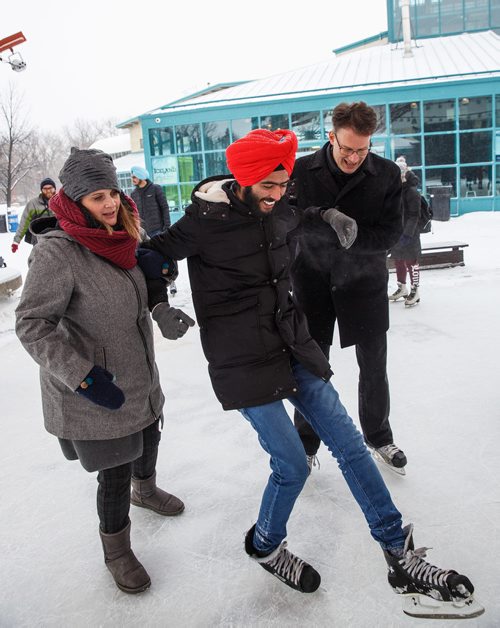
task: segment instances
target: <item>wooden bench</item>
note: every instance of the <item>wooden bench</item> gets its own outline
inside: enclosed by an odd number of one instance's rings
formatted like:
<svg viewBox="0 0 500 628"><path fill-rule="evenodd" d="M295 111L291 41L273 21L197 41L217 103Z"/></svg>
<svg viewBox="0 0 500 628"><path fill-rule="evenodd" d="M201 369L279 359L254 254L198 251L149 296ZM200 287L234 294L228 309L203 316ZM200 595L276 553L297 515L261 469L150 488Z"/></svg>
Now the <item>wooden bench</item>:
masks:
<svg viewBox="0 0 500 628"><path fill-rule="evenodd" d="M457 241L449 241L445 242L439 242L422 244L422 250L420 258L420 270L440 268L446 268L465 265L464 258L464 248L470 246L466 243ZM395 269L394 261L389 256L388 261L388 269Z"/></svg>

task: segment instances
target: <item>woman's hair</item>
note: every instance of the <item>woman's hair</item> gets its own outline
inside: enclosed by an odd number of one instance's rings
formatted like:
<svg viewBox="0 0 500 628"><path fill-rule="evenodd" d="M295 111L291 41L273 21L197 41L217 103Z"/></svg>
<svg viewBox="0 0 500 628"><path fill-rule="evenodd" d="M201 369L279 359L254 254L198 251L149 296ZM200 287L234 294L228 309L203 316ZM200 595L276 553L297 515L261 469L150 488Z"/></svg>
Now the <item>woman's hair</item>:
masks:
<svg viewBox="0 0 500 628"><path fill-rule="evenodd" d="M122 192L120 192L120 207L118 213L118 222L122 224L125 231L134 239L138 241L141 241L140 228L140 222L138 216L133 211ZM110 229L112 228L108 227L106 228Z"/></svg>

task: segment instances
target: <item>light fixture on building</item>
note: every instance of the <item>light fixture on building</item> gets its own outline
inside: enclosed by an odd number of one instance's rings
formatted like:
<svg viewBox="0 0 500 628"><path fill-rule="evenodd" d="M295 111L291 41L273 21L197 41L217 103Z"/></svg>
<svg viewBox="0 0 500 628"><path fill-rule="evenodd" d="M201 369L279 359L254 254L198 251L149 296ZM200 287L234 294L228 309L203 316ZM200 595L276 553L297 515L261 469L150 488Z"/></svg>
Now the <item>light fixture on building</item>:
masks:
<svg viewBox="0 0 500 628"><path fill-rule="evenodd" d="M469 102L469 98L465 97L461 99L460 103L464 105L468 105L470 101Z"/></svg>
<svg viewBox="0 0 500 628"><path fill-rule="evenodd" d="M416 109L418 106L417 102L411 102L410 106L412 109Z"/></svg>
<svg viewBox="0 0 500 628"><path fill-rule="evenodd" d="M161 118L157 117L156 119L155 117L155 121L158 125L161 121Z"/></svg>

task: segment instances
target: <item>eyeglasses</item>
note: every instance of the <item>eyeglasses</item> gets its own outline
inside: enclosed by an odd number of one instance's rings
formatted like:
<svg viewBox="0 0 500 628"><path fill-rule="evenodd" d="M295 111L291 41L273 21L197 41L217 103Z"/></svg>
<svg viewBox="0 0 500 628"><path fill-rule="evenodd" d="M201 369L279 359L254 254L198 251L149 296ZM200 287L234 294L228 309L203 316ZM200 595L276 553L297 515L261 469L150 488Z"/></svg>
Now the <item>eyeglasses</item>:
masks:
<svg viewBox="0 0 500 628"><path fill-rule="evenodd" d="M349 157L356 153L359 158L364 158L372 148L371 140L368 148L364 148L356 150L341 145L336 134L333 133L334 136L339 148L341 155L345 157Z"/></svg>

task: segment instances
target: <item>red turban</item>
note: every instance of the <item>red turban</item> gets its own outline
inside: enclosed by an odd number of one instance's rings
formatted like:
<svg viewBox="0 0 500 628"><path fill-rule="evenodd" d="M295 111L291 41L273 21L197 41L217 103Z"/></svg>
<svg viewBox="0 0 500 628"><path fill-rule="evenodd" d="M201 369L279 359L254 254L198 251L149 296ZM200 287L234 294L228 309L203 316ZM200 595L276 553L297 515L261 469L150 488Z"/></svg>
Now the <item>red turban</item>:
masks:
<svg viewBox="0 0 500 628"><path fill-rule="evenodd" d="M271 131L264 129L251 130L247 135L231 144L226 150L226 158L229 169L239 184L243 186L251 186L264 179L281 164L290 176L294 166L298 143L296 135L292 131L286 130Z"/></svg>

